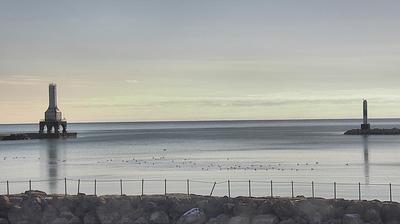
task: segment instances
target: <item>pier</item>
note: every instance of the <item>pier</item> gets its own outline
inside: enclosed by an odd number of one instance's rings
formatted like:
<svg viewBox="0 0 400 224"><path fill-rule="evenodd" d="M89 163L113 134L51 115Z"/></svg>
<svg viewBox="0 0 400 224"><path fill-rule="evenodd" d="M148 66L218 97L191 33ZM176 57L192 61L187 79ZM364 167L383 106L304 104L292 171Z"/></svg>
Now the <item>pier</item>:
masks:
<svg viewBox="0 0 400 224"><path fill-rule="evenodd" d="M352 129L345 132L344 135L400 135L400 129L396 128L387 129L381 128L375 128L371 129L370 125L368 122L368 105L367 100L363 99L363 122L360 129Z"/></svg>
<svg viewBox="0 0 400 224"><path fill-rule="evenodd" d="M6 135L0 136L0 140L19 140L40 139L47 139L70 138L76 138L78 133L67 132L67 121L62 117L62 113L59 109L57 103L57 85L53 83L49 85L49 104L48 108L45 113L45 119L39 122L39 133L14 133Z"/></svg>

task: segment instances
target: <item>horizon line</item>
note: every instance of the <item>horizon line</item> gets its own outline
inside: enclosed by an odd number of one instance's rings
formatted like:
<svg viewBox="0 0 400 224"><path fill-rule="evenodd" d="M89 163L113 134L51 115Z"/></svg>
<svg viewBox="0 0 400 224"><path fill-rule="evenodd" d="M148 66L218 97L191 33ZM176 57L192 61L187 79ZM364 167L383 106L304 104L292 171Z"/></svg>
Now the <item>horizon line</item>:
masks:
<svg viewBox="0 0 400 224"><path fill-rule="evenodd" d="M220 119L198 120L145 120L139 121L141 120L133 121L85 121L67 122L70 124L86 124L107 123L161 123L184 122L223 122L246 121L255 121L253 122L260 121L312 121L335 120L362 120L362 118L291 118L289 119ZM26 122L22 122L24 123L0 123L0 125L34 125L39 123ZM400 117L389 117L381 118L383 117L377 118L369 118L369 120L381 120L400 119Z"/></svg>

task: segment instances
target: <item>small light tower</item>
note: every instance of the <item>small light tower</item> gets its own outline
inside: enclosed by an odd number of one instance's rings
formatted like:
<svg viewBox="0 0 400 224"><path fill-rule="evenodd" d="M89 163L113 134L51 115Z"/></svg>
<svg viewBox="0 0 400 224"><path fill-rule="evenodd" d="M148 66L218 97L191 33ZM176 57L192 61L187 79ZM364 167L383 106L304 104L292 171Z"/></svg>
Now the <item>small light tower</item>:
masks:
<svg viewBox="0 0 400 224"><path fill-rule="evenodd" d="M59 130L61 125L62 129L62 134L66 134L67 132L67 123L66 121L62 119L62 113L59 109L57 105L57 85L53 83L49 85L49 106L46 112L45 113L45 119L39 122L39 133L42 134L44 133L44 129L46 126L47 130L47 133L50 134L55 133L53 134L60 134ZM54 128L54 132L53 131Z"/></svg>
<svg viewBox="0 0 400 224"><path fill-rule="evenodd" d="M368 122L368 108L367 101L365 98L363 101L363 123L361 125L361 129L364 130L369 130L370 128L370 124Z"/></svg>

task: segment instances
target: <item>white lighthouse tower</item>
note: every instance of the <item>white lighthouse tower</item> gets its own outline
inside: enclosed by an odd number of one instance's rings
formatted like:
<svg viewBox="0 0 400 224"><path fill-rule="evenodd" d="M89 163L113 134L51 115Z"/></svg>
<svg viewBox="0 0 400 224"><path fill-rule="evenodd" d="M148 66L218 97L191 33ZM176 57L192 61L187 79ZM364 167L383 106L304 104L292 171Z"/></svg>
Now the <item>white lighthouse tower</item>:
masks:
<svg viewBox="0 0 400 224"><path fill-rule="evenodd" d="M58 108L57 103L57 85L53 83L49 85L49 106L46 112L45 113L45 121L61 121L62 119L62 114Z"/></svg>
<svg viewBox="0 0 400 224"><path fill-rule="evenodd" d="M39 133L44 134L44 130L45 126L47 129L47 133L50 134L60 134L59 130L61 125L63 134L66 134L67 123L62 117L62 113L59 109L57 105L57 85L53 83L49 85L49 105L47 110L45 113L45 119L39 122Z"/></svg>
<svg viewBox="0 0 400 224"><path fill-rule="evenodd" d="M361 125L361 129L364 130L369 130L370 128L370 124L368 122L368 108L367 101L365 98L363 101L363 123Z"/></svg>

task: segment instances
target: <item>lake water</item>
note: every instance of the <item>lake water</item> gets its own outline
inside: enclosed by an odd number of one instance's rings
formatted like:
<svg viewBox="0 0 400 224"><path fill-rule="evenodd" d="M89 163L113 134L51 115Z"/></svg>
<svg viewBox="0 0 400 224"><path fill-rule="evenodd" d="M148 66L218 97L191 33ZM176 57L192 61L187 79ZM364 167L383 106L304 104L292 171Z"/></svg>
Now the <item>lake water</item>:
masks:
<svg viewBox="0 0 400 224"><path fill-rule="evenodd" d="M291 181L294 181L294 195L312 196L312 180L316 197L333 197L333 182L337 182L337 197L358 198L359 182L361 187L361 198L387 200L390 196L388 183L392 183L392 198L400 202L400 141L400 136L346 136L342 133L348 129L359 127L360 120L303 120L299 121L233 121L110 123L69 124L69 130L79 132L77 139L9 141L0 142L0 195L6 192L6 181L10 180L10 193L24 192L29 186L28 180L32 179L32 188L54 193L64 193L64 178L68 178L67 183L67 191L72 194L77 192L77 180L80 179L80 192L94 194L94 182L96 178L96 194L120 194L120 179L123 179L123 194L141 194L141 180L144 179L144 194L162 194L165 190L164 180L167 179L167 192L187 192L187 179L190 179L189 189L192 194L210 194L214 182L217 182L213 194L218 195L228 195L228 179L232 196L249 195L249 182L252 196L267 196L271 194L271 179L273 183L273 195L291 196ZM0 133L36 131L38 125L0 125ZM380 119L370 121L373 127L400 127L400 119Z"/></svg>

